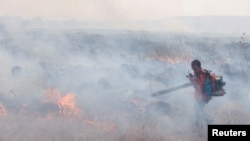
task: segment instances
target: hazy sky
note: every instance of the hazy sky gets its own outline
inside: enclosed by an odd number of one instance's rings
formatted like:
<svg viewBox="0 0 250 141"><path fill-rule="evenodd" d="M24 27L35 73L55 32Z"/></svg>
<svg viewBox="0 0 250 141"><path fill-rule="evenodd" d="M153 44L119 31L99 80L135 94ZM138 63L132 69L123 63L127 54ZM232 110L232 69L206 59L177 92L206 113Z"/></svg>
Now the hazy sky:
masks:
<svg viewBox="0 0 250 141"><path fill-rule="evenodd" d="M107 21L119 21L144 20L163 19L170 16L202 16L206 15L221 16L250 16L250 0L0 0L0 16L19 16L26 19L27 18L41 17L45 19L75 19Z"/></svg>

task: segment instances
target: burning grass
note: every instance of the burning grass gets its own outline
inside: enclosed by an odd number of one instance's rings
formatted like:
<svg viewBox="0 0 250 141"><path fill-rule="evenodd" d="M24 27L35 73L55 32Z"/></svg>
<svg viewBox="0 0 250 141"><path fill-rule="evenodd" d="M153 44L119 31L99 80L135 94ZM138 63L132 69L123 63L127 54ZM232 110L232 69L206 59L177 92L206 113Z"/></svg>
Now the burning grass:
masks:
<svg viewBox="0 0 250 141"><path fill-rule="evenodd" d="M127 100L132 102L130 104L135 104L138 109L138 114L131 111L127 111L131 118L123 117L114 121L110 120L102 120L93 118L87 113L83 112L84 110L79 107L73 93L62 94L58 89L50 88L45 94L44 98L40 104L49 106L50 107L57 107L53 110L47 111L43 114L27 114L27 112L16 113L11 111L7 113L7 111L3 104L1 106L2 115L0 117L0 122L1 126L0 131L0 141L25 141L29 140L44 141L78 141L87 140L92 141L96 140L111 141L150 141L154 140L158 141L171 140L181 140L188 138L195 141L196 137L200 141L200 138L193 136L192 132L185 133L177 128L173 128L173 124L171 118L167 116L156 117L149 114L148 115L141 111L141 108L146 106L146 104L138 99L139 98ZM22 112L27 110L22 108L28 107L20 107ZM35 113L43 111L32 111ZM176 135L181 133L183 136ZM121 110L120 113L115 114L123 114Z"/></svg>
<svg viewBox="0 0 250 141"><path fill-rule="evenodd" d="M83 141L81 140L92 141L98 140L101 141L150 141L155 140L153 141L178 140L186 140L201 141L201 137L192 136L192 134L187 133L182 136L178 136L178 134L174 134L170 131L163 128L157 128L154 126L150 126L143 124L139 121L136 123L130 123L127 128L121 129L117 129L111 132L107 132L107 131L100 128L96 128L92 126L88 126L83 124L76 120L64 120L60 119L46 120L39 120L32 117L12 116L6 116L0 118L1 129L0 130L1 134L0 141L25 141L29 140L44 141Z"/></svg>
<svg viewBox="0 0 250 141"><path fill-rule="evenodd" d="M6 109L5 108L1 102L0 104L0 117L2 115L6 115L7 113Z"/></svg>
<svg viewBox="0 0 250 141"><path fill-rule="evenodd" d="M169 50L160 52L156 50L153 50L146 58L148 61L155 60L157 61L164 62L171 64L176 64L181 63L190 62L192 57L187 53L185 52L179 52L178 50L178 56L176 56L176 54L173 50Z"/></svg>
<svg viewBox="0 0 250 141"><path fill-rule="evenodd" d="M131 103L135 105L137 109L137 113L129 110L117 112L116 114L122 114L126 111L129 116L124 117L120 116L115 120L103 120L91 117L85 110L79 107L73 93L62 94L58 89L50 88L46 93L44 98L40 104L51 105L58 107L53 110L48 112L43 116L40 114L33 114L33 115L22 113L14 113L5 108L3 104L1 104L1 111L0 122L1 126L0 131L0 141L25 141L29 140L44 141L80 141L84 140L89 141L150 141L159 141L204 141L207 139L206 134L206 125L201 129L195 129L192 123L186 124L184 120L189 117L179 117L175 112L171 111L171 107L169 104L162 102L148 104L147 105L143 99L135 98L128 99ZM244 111L242 105L235 101L230 101L223 105L212 113L216 123L233 124L245 123L250 123L250 114ZM165 108L162 114L151 113L161 107ZM149 106L153 104L150 114Z"/></svg>
<svg viewBox="0 0 250 141"><path fill-rule="evenodd" d="M51 103L57 105L59 109L59 114L64 117L78 116L82 116L83 113L77 105L75 99L75 95L72 93L68 93L64 96L62 96L60 91L57 89L53 88L49 88L49 89L45 95L45 99L41 102L44 103Z"/></svg>

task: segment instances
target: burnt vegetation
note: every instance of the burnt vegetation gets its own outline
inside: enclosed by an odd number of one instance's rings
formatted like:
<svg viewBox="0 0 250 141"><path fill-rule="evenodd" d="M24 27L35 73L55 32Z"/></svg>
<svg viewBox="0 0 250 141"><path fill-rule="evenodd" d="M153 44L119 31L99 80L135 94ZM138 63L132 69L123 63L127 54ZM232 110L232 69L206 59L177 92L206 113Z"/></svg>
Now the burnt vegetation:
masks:
<svg viewBox="0 0 250 141"><path fill-rule="evenodd" d="M190 61L195 58L200 59L206 68L211 68L215 72L223 75L227 83L226 88L227 94L223 97L215 99L206 109L211 113L216 123L230 124L249 123L249 98L249 90L248 86L250 77L249 55L250 51L249 36L245 32L240 35L195 34L175 33L162 33L122 31L92 31L76 30L24 29L10 32L4 24L0 24L0 37L1 69L0 74L1 78L0 113L0 141L24 141L28 140L45 141L77 141L84 140L149 141L180 140L199 141L206 140L206 128L202 129L202 136L194 130L193 120L192 89L183 90L170 95L154 98L150 98L150 93L169 87L187 82L185 76L190 68Z"/></svg>

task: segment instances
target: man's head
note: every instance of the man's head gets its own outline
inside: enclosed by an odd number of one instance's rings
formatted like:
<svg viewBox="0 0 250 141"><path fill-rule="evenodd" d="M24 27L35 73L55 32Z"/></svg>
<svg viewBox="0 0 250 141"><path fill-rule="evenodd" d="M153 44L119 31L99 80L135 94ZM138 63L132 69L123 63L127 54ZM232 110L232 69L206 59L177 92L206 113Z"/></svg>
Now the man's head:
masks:
<svg viewBox="0 0 250 141"><path fill-rule="evenodd" d="M192 68L195 72L199 70L201 68L201 64L199 60L195 59L197 60L193 60L191 63L191 66Z"/></svg>

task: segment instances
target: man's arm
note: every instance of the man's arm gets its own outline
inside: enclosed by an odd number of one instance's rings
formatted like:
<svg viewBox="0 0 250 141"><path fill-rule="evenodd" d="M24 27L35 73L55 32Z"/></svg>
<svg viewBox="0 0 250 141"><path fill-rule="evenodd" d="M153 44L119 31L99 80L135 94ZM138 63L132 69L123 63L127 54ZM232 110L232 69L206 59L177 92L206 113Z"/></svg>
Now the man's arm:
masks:
<svg viewBox="0 0 250 141"><path fill-rule="evenodd" d="M189 76L189 80L192 84L195 89L197 89L199 86L198 79L194 76L190 77Z"/></svg>

